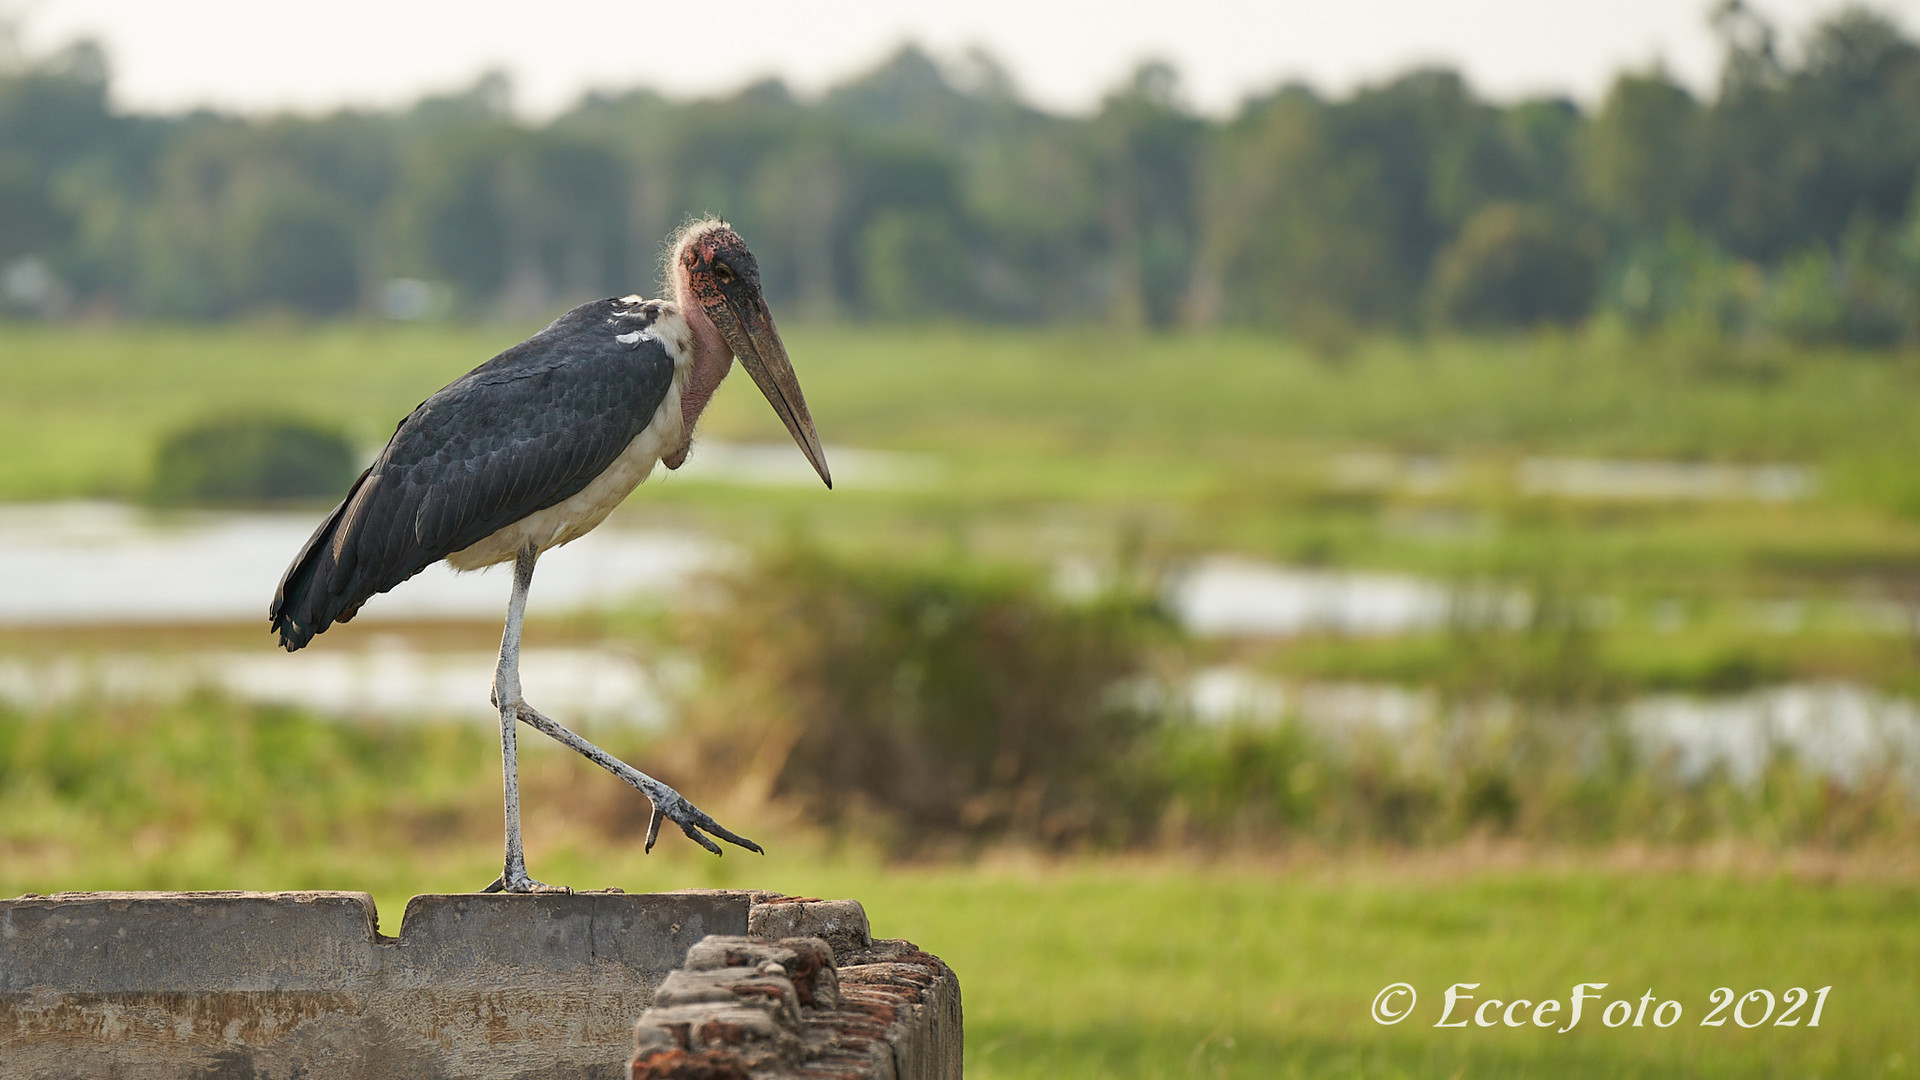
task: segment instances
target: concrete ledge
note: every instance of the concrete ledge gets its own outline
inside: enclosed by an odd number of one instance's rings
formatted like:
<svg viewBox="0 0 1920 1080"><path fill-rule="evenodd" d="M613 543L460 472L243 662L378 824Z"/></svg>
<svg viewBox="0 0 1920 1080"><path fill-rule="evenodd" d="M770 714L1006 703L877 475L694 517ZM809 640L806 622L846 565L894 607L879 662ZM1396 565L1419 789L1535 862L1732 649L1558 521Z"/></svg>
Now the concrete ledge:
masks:
<svg viewBox="0 0 1920 1080"><path fill-rule="evenodd" d="M610 1080L632 1076L694 1078L803 1076L943 1080L960 1077L961 1021L958 981L943 963L903 942L874 941L858 902L790 898L765 892L694 891L658 894L427 895L410 901L398 939L379 936L373 901L363 893L73 893L0 901L0 1079L9 1080L192 1078L196 1080L391 1079ZM671 1052L642 1067L628 1062L635 1016L654 1017L652 1050Z"/></svg>
<svg viewBox="0 0 1920 1080"><path fill-rule="evenodd" d="M745 934L752 897L747 893L428 895L410 901L398 939L378 936L373 901L363 893L78 893L0 901L0 1075L9 1080L67 1080L71 1078L334 1078L617 1078L629 1026L688 948L711 933Z"/></svg>

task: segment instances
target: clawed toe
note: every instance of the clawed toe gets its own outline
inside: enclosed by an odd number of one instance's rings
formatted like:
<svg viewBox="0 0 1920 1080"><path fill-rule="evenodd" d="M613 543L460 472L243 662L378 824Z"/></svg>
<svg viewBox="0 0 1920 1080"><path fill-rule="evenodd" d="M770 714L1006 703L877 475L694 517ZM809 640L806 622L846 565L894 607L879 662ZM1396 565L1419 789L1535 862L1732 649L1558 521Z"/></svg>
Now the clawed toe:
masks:
<svg viewBox="0 0 1920 1080"><path fill-rule="evenodd" d="M764 854L764 850L756 843L727 829L673 790L662 785L660 794L650 796L653 802L647 833L645 850L650 852L657 837L660 821L670 819L680 826L685 835L715 855L723 855L723 849L704 833L709 833L735 845L759 854Z"/></svg>

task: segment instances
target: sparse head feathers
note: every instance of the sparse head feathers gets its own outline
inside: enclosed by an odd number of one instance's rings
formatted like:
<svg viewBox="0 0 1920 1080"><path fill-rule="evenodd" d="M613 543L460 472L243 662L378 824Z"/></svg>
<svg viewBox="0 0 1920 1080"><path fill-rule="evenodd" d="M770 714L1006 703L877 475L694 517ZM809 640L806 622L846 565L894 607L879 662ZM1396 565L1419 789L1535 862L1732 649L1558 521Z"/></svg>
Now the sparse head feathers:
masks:
<svg viewBox="0 0 1920 1080"><path fill-rule="evenodd" d="M663 295L674 296L684 255L697 238L711 232L722 229L731 231L731 226L722 219L709 217L689 220L669 236L662 255Z"/></svg>
<svg viewBox="0 0 1920 1080"><path fill-rule="evenodd" d="M729 265L729 272L738 274L758 282L757 264L744 242L726 221L716 218L703 218L686 223L670 237L666 249L664 289L671 295L676 291L682 273L690 274L709 269L717 258Z"/></svg>

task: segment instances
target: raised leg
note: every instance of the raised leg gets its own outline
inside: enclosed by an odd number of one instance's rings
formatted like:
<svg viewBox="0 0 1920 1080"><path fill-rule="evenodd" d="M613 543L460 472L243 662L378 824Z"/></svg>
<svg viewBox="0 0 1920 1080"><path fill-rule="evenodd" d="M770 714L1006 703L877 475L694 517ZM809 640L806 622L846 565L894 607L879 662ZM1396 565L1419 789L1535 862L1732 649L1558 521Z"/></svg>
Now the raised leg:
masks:
<svg viewBox="0 0 1920 1080"><path fill-rule="evenodd" d="M550 888L526 875L520 828L516 752L516 721L528 724L581 754L647 796L653 807L645 840L645 850L652 851L662 819L673 820L687 836L718 856L723 851L705 832L756 853L764 851L759 845L726 829L667 785L626 764L525 703L518 670L522 623L537 553L527 549L516 558L514 581L493 691L493 701L500 712L506 818L506 863L502 876L485 891L537 892Z"/></svg>
<svg viewBox="0 0 1920 1080"><path fill-rule="evenodd" d="M648 829L646 850L651 850L661 819L673 820L685 834L716 855L722 854L722 849L704 834L702 830L728 842L757 853L764 853L758 844L723 827L672 788L607 753L580 736L522 702L517 714L521 721L562 743L613 774L648 797L654 808Z"/></svg>

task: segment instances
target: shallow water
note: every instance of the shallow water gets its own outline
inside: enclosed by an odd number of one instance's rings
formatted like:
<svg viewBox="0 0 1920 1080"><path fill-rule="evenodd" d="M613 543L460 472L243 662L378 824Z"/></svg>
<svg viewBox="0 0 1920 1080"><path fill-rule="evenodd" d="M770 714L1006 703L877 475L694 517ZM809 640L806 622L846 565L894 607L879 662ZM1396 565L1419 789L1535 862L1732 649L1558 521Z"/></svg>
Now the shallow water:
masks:
<svg viewBox="0 0 1920 1080"><path fill-rule="evenodd" d="M1785 753L1813 772L1848 785L1889 767L1920 791L1920 704L1845 682L1791 683L1730 696L1650 695L1625 703L1619 717L1642 757L1669 763L1679 776L1692 781L1718 771L1740 785L1755 785L1774 756ZM1500 724L1511 718L1513 703L1496 700L1444 713L1441 698L1431 690L1384 684L1282 680L1237 667L1216 667L1199 672L1183 687L1182 704L1200 724L1273 726L1291 719L1322 735L1342 740L1371 731L1405 747L1442 728L1443 723Z"/></svg>
<svg viewBox="0 0 1920 1080"><path fill-rule="evenodd" d="M1242 559L1221 557L1199 562L1177 580L1167 599L1185 627L1196 634L1281 636L1315 632L1373 635L1401 633L1445 625L1450 608L1450 592L1437 583L1412 576L1299 569Z"/></svg>
<svg viewBox="0 0 1920 1080"><path fill-rule="evenodd" d="M8 573L0 592L0 626L227 623L262 622L280 576L323 516L320 510L280 512L157 512L106 502L0 505L0 563ZM1447 624L1465 600L1476 618L1520 626L1529 616L1529 599L1519 591L1460 593L1444 582L1412 575L1306 568L1224 556L1200 559L1172 577L1166 602L1187 630L1203 636L1288 636L1309 633L1388 635L1437 629ZM672 599L700 572L730 566L740 553L725 542L693 532L631 528L618 513L600 528L542 558L528 608L535 617ZM438 563L362 609L361 620L499 620L511 582L504 567L461 575ZM1836 606L1842 617L1876 632L1909 633L1920 613L1885 600L1864 598ZM1805 602L1788 599L1752 603L1751 622L1778 632L1793 632L1807 617ZM1098 590L1098 574L1068 561L1059 579L1067 592ZM1685 615L1677 604L1671 614L1677 630Z"/></svg>
<svg viewBox="0 0 1920 1080"><path fill-rule="evenodd" d="M0 591L0 623L19 626L151 623L265 623L268 605L287 565L322 519L322 512L183 512L160 514L110 502L0 506L0 565L8 569L8 582ZM612 522L542 559L528 605L531 614L549 615L669 594L695 572L721 564L731 554L724 546L694 534L623 529ZM458 575L442 563L367 604L360 617L368 620L503 619L511 580L504 568Z"/></svg>
<svg viewBox="0 0 1920 1080"><path fill-rule="evenodd" d="M11 581L0 593L0 624L20 626L150 623L232 623L265 620L267 606L288 563L323 517L320 512L153 512L112 502L0 506L0 564L9 568ZM1315 631L1385 634L1434 627L1447 619L1450 593L1437 583L1407 576L1302 570L1238 559L1204 559L1181 576L1168 598L1184 624L1200 634L1288 634ZM542 558L528 608L536 616L670 597L692 576L735 558L732 547L695 533L625 529L616 517L594 532ZM503 568L461 575L438 563L362 609L362 620L501 619L511 582Z"/></svg>
<svg viewBox="0 0 1920 1080"><path fill-rule="evenodd" d="M1725 501L1794 502L1812 497L1819 490L1819 473L1809 466L1787 463L1755 465L1664 459L1574 457L1528 457L1515 464L1506 479L1514 491L1525 495L1616 501ZM1351 488L1396 490L1416 494L1439 494L1459 490L1473 470L1473 463L1443 456L1360 451L1337 454L1329 460L1329 477L1338 485Z"/></svg>
<svg viewBox="0 0 1920 1080"><path fill-rule="evenodd" d="M1790 464L1742 465L1701 462L1583 458L1528 458L1519 465L1515 485L1524 494L1597 499L1658 500L1751 500L1765 502L1790 502L1808 498L1817 490L1817 476L1811 468Z"/></svg>
<svg viewBox="0 0 1920 1080"><path fill-rule="evenodd" d="M377 634L357 650L305 651L290 656L268 648L256 652L114 653L23 659L0 657L0 702L24 709L46 710L85 701L175 701L201 691L213 691L254 703L294 706L337 717L495 721L498 715L488 702L496 657L487 651L415 651L404 638ZM525 649L521 657L522 684L529 702L566 723L612 723L652 729L666 726L673 712L659 677L628 651L606 647Z"/></svg>

